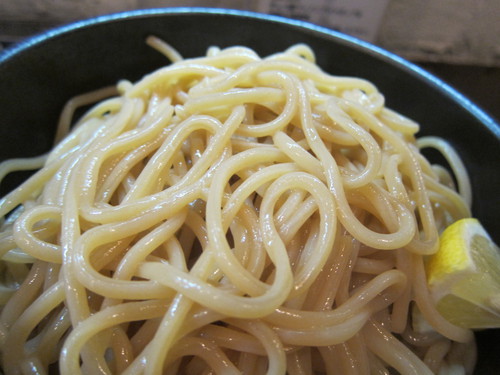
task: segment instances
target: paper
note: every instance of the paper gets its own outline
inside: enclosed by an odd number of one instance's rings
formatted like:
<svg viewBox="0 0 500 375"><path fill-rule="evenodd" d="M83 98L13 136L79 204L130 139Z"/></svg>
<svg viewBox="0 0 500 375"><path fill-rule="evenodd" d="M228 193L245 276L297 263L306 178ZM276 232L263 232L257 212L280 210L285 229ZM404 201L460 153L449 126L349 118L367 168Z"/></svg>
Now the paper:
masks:
<svg viewBox="0 0 500 375"><path fill-rule="evenodd" d="M56 25L103 14L135 9L161 7L184 6L201 6L223 8L244 9L264 13L275 14L307 21L334 29L370 41L374 41L386 7L390 0L185 0L181 2L174 0L28 0L0 1L0 40L8 41L17 39Z"/></svg>
<svg viewBox="0 0 500 375"><path fill-rule="evenodd" d="M371 42L375 40L380 25L384 15L385 10L389 1L387 0L273 0L268 2L268 9L264 10L267 13L282 15L291 18L304 20L336 30Z"/></svg>

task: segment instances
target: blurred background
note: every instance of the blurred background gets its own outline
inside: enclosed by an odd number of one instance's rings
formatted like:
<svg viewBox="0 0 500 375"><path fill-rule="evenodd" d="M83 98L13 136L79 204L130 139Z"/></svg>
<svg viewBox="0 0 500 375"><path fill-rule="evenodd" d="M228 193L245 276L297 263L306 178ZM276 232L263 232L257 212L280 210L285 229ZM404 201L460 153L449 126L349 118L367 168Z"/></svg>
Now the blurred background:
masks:
<svg viewBox="0 0 500 375"><path fill-rule="evenodd" d="M198 6L249 10L262 13L275 14L306 21L331 28L365 40L413 61L445 80L478 104L493 116L500 119L500 12L500 1L496 0L305 0L186 0L182 1L162 0L0 0L0 50L29 36L59 25L99 15L135 9L181 6L186 7Z"/></svg>

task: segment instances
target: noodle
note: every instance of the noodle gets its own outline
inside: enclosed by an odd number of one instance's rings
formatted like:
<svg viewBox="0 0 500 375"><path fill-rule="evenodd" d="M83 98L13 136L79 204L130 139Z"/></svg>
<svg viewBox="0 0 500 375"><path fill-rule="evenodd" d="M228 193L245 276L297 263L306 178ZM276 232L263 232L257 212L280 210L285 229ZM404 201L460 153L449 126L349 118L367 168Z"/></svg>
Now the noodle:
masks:
<svg viewBox="0 0 500 375"><path fill-rule="evenodd" d="M432 137L416 140L418 124L385 107L383 96L372 83L359 78L333 76L322 71L315 63L313 50L302 44L263 59L248 47L210 48L205 56L185 60L167 44L151 36L147 42L174 62L134 83L122 81L116 86L70 100L61 117L54 150L39 159L4 162L0 167L1 177L12 170L40 168L34 175L0 201L0 212L4 218L0 235L2 282L0 288L0 348L5 375L49 373L56 366L62 374L341 374L398 373L405 374L428 374L457 369L471 374L476 357L472 332L450 324L436 310L427 289L424 258L438 249L439 233L452 222L470 215L471 190L466 172L457 155L445 141ZM458 193L447 169L429 164L418 148L434 147L445 155L458 182ZM69 130L75 107L97 101L95 105ZM423 332L414 324L413 315L419 313L429 328Z"/></svg>

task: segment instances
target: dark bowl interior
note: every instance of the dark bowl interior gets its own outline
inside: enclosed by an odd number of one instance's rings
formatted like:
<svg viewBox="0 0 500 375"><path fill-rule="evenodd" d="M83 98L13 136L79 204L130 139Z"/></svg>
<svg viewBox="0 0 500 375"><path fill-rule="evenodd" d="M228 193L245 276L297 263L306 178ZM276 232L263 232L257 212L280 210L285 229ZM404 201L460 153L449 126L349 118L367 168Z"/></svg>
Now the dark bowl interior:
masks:
<svg viewBox="0 0 500 375"><path fill-rule="evenodd" d="M97 18L53 30L15 46L0 55L0 159L37 155L49 150L60 110L67 99L74 95L114 83L123 78L135 81L152 70L165 65L165 58L145 44L144 39L153 33L170 43L186 57L202 55L211 44L223 47L237 44L249 46L264 56L284 49L295 43L307 43L316 51L318 63L324 70L337 75L351 75L365 78L375 83L385 96L387 105L420 123L422 135L436 135L447 139L460 153L471 175L474 196L473 211L499 244L500 238L499 220L500 216L500 126L471 102L441 81L412 64L376 47L332 31L308 24L276 17L236 11L179 8L139 11ZM478 332L479 358L476 374L491 374L500 368L500 331ZM25 178L26 174L15 174L8 177L0 189L1 196Z"/></svg>

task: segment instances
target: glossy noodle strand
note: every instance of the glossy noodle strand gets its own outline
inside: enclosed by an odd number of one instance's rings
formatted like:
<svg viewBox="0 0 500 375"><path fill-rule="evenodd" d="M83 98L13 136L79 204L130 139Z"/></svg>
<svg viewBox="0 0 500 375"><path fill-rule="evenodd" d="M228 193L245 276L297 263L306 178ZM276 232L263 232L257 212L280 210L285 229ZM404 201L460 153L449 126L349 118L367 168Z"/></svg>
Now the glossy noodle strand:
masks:
<svg viewBox="0 0 500 375"><path fill-rule="evenodd" d="M53 150L40 158L4 162L0 167L0 178L13 170L40 168L27 181L0 200L3 219L0 240L2 278L0 288L0 351L5 375L48 374L58 368L60 374L353 374L386 373L417 374L447 373L452 367L471 374L476 359L473 334L446 321L436 310L427 288L424 261L439 248L439 233L452 222L470 215L471 192L467 174L456 152L443 140L431 136L417 140L418 124L386 107L383 94L371 83L361 78L336 76L320 70L310 47L301 44L264 58L247 47L209 48L206 56L184 59L165 42L151 36L146 42L173 61L134 83L123 80L114 87L76 97L62 113ZM427 147L437 148L449 161L452 171L431 164L419 151ZM78 105L96 104L72 125L73 114Z"/></svg>

